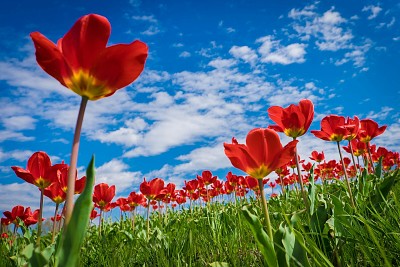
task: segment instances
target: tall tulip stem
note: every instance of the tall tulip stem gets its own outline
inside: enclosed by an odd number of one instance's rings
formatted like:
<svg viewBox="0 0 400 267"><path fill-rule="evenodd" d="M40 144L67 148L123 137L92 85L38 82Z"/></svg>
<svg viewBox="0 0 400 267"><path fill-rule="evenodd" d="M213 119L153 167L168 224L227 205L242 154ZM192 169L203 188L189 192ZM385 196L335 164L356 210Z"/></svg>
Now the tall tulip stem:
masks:
<svg viewBox="0 0 400 267"><path fill-rule="evenodd" d="M302 178L301 171L298 158L297 146L295 149L295 157L297 169L298 177L301 189L302 196L306 209L309 210L309 206L305 190L304 189L303 181ZM296 140L296 138L293 138L293 140Z"/></svg>
<svg viewBox="0 0 400 267"><path fill-rule="evenodd" d="M57 216L58 211L59 207L59 203L56 203L55 211L54 214L54 218L52 230L52 237L51 241L53 244L55 235L56 230Z"/></svg>
<svg viewBox="0 0 400 267"><path fill-rule="evenodd" d="M75 189L75 183L77 166L80 138L83 120L86 107L88 101L88 97L82 96L82 98L79 111L75 129L71 154L69 170L68 171L67 191L66 198L66 204L65 221L64 225L67 226L71 217L74 204L73 201Z"/></svg>
<svg viewBox="0 0 400 267"><path fill-rule="evenodd" d="M262 179L258 179L258 182L260 190L260 194L261 198L260 198L262 206L266 224L267 229L267 233L271 240L273 240L273 234L270 220L267 202L264 193L264 186L263 181Z"/></svg>
<svg viewBox="0 0 400 267"><path fill-rule="evenodd" d="M357 209L356 208L353 196L350 185L347 174L346 167L344 163L344 162L340 147L340 143L341 142L337 141L337 145L341 161L345 178L346 184L348 191L352 207L355 209Z"/></svg>
<svg viewBox="0 0 400 267"><path fill-rule="evenodd" d="M372 157L370 146L369 142L367 143L367 147L369 158L370 164L372 168L373 173L375 173L375 169Z"/></svg>
<svg viewBox="0 0 400 267"><path fill-rule="evenodd" d="M44 198L44 188L40 188L41 195L40 198L40 206L38 220L37 237L36 241L36 245L39 246L40 244L41 237L42 223L43 206Z"/></svg>

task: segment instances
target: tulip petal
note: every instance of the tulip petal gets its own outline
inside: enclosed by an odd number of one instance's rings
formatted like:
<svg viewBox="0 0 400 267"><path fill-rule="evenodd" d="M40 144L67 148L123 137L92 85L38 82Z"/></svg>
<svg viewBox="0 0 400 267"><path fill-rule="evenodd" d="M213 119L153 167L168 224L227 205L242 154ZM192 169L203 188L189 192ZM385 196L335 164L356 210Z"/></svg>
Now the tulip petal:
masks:
<svg viewBox="0 0 400 267"><path fill-rule="evenodd" d="M314 115L314 106L311 100L306 99L302 99L299 103L299 105L300 109L305 117L305 122L304 127L305 131L307 131L312 122Z"/></svg>
<svg viewBox="0 0 400 267"><path fill-rule="evenodd" d="M95 62L97 57L106 47L111 31L111 27L109 22L106 17L94 14L86 15L80 18L59 42L59 45L65 58L73 70L77 70L82 69L88 71Z"/></svg>
<svg viewBox="0 0 400 267"><path fill-rule="evenodd" d="M47 73L59 81L62 85L66 86L64 79L64 77L69 77L72 73L69 66L65 60L61 52L56 45L39 32L34 32L30 34L30 35L34 43L36 51L36 59L41 68Z"/></svg>
<svg viewBox="0 0 400 267"><path fill-rule="evenodd" d="M140 41L135 41L130 44L120 44L108 47L98 56L98 60L94 63L93 67L90 71L90 74L98 80L105 83L107 87L113 90L108 96L113 94L118 89L125 87L134 81L140 74L143 71L146 58L148 54L148 48L146 44Z"/></svg>

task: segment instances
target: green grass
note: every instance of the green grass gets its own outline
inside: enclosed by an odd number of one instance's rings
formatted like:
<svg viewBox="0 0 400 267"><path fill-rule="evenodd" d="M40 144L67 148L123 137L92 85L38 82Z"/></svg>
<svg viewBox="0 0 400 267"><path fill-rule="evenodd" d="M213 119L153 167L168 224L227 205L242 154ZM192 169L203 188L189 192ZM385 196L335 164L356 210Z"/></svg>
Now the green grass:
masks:
<svg viewBox="0 0 400 267"><path fill-rule="evenodd" d="M295 191L290 191L289 195L268 201L271 221L275 234L274 240L280 266L288 266L284 259L286 248L279 238L286 234L286 242L290 232L299 244L298 249L303 252L311 266L400 266L400 182L400 170L381 177L366 174L358 179L364 183L362 188L357 181L352 181L352 187L357 203L357 211L351 207L344 182L336 181L323 187L319 185L309 185L310 211L305 210L301 195ZM262 221L262 214L258 200L243 200L237 204L233 202L223 203L215 202L207 207L195 207L192 213L188 210L174 211L170 210L160 219L157 213L152 214L150 224L151 233L148 238L146 232L146 220L138 215L134 232L129 217L118 222L105 221L101 234L96 226L89 227L81 251L79 266L203 266L223 266L216 263L225 263L229 266L263 266L265 262L248 223L243 216L242 207L249 204L253 213ZM18 266L10 257L21 258L21 253L27 245L34 242L35 232L27 231L24 237L19 234L11 247L6 239L1 241L0 250L0 266ZM292 256L287 259L290 267L300 265L299 258ZM50 245L50 233L43 237L43 248Z"/></svg>

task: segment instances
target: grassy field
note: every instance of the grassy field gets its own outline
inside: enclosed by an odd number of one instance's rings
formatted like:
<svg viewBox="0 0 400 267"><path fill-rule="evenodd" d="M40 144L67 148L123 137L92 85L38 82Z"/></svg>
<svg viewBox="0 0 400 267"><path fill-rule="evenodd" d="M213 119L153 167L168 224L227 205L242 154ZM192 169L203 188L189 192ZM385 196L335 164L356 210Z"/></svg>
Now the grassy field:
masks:
<svg viewBox="0 0 400 267"><path fill-rule="evenodd" d="M84 244L80 251L80 266L267 266L272 264L268 261L268 253L274 252L278 266L400 266L400 203L398 198L400 191L400 170L391 171L381 175L379 165L375 174L364 173L351 181L352 188L356 201L356 210L350 205L346 187L343 181L335 180L330 183L320 184L309 183L307 187L310 206L309 211L305 207L299 191L291 190L285 194L269 200L269 211L274 234L273 247L268 249L268 241L261 223L263 218L259 202L256 197L241 198L237 201L216 201L201 205L194 205L192 211L188 207L174 211L170 208L161 214L153 212L150 218L150 231L147 235L146 218L137 215L133 230L131 218L127 215L118 221L105 220L100 233L98 226L92 224L85 235ZM13 266L22 265L29 258L32 266L38 266L45 261L51 267L54 263L54 252L57 242L52 245L50 232L42 238L41 251L32 249L36 232L23 228L24 234L2 239L0 253L0 266Z"/></svg>

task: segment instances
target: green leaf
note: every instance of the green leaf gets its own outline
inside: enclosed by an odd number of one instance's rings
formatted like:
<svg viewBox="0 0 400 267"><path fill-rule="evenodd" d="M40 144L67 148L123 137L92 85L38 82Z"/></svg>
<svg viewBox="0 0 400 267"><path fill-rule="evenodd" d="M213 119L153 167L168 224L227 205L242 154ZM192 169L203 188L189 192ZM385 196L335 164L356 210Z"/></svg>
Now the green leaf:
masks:
<svg viewBox="0 0 400 267"><path fill-rule="evenodd" d="M316 198L316 189L314 177L314 169L315 163L310 170L309 186L308 191L308 196L310 200L310 209L309 211L311 216L313 215L315 206Z"/></svg>
<svg viewBox="0 0 400 267"><path fill-rule="evenodd" d="M383 157L381 156L379 160L377 165L375 167L375 174L378 178L382 178L382 163Z"/></svg>
<svg viewBox="0 0 400 267"><path fill-rule="evenodd" d="M242 213L244 216L252 232L254 237L267 265L271 267L278 267L278 263L277 258L275 253L273 240L270 239L264 229L259 219L253 213L249 211L248 206L244 206L242 209Z"/></svg>
<svg viewBox="0 0 400 267"><path fill-rule="evenodd" d="M210 263L209 266L214 267L229 267L229 264L225 262L212 262L214 263Z"/></svg>
<svg viewBox="0 0 400 267"><path fill-rule="evenodd" d="M370 201L376 206L385 201L386 198L389 193L394 185L400 180L400 169L398 169L390 174L389 176L385 177L378 187L370 196Z"/></svg>
<svg viewBox="0 0 400 267"><path fill-rule="evenodd" d="M93 155L86 172L86 184L82 193L76 201L72 214L71 219L64 232L56 253L56 266L67 267L77 266L81 248L89 222L90 215L92 208L92 195L95 176L94 157Z"/></svg>

